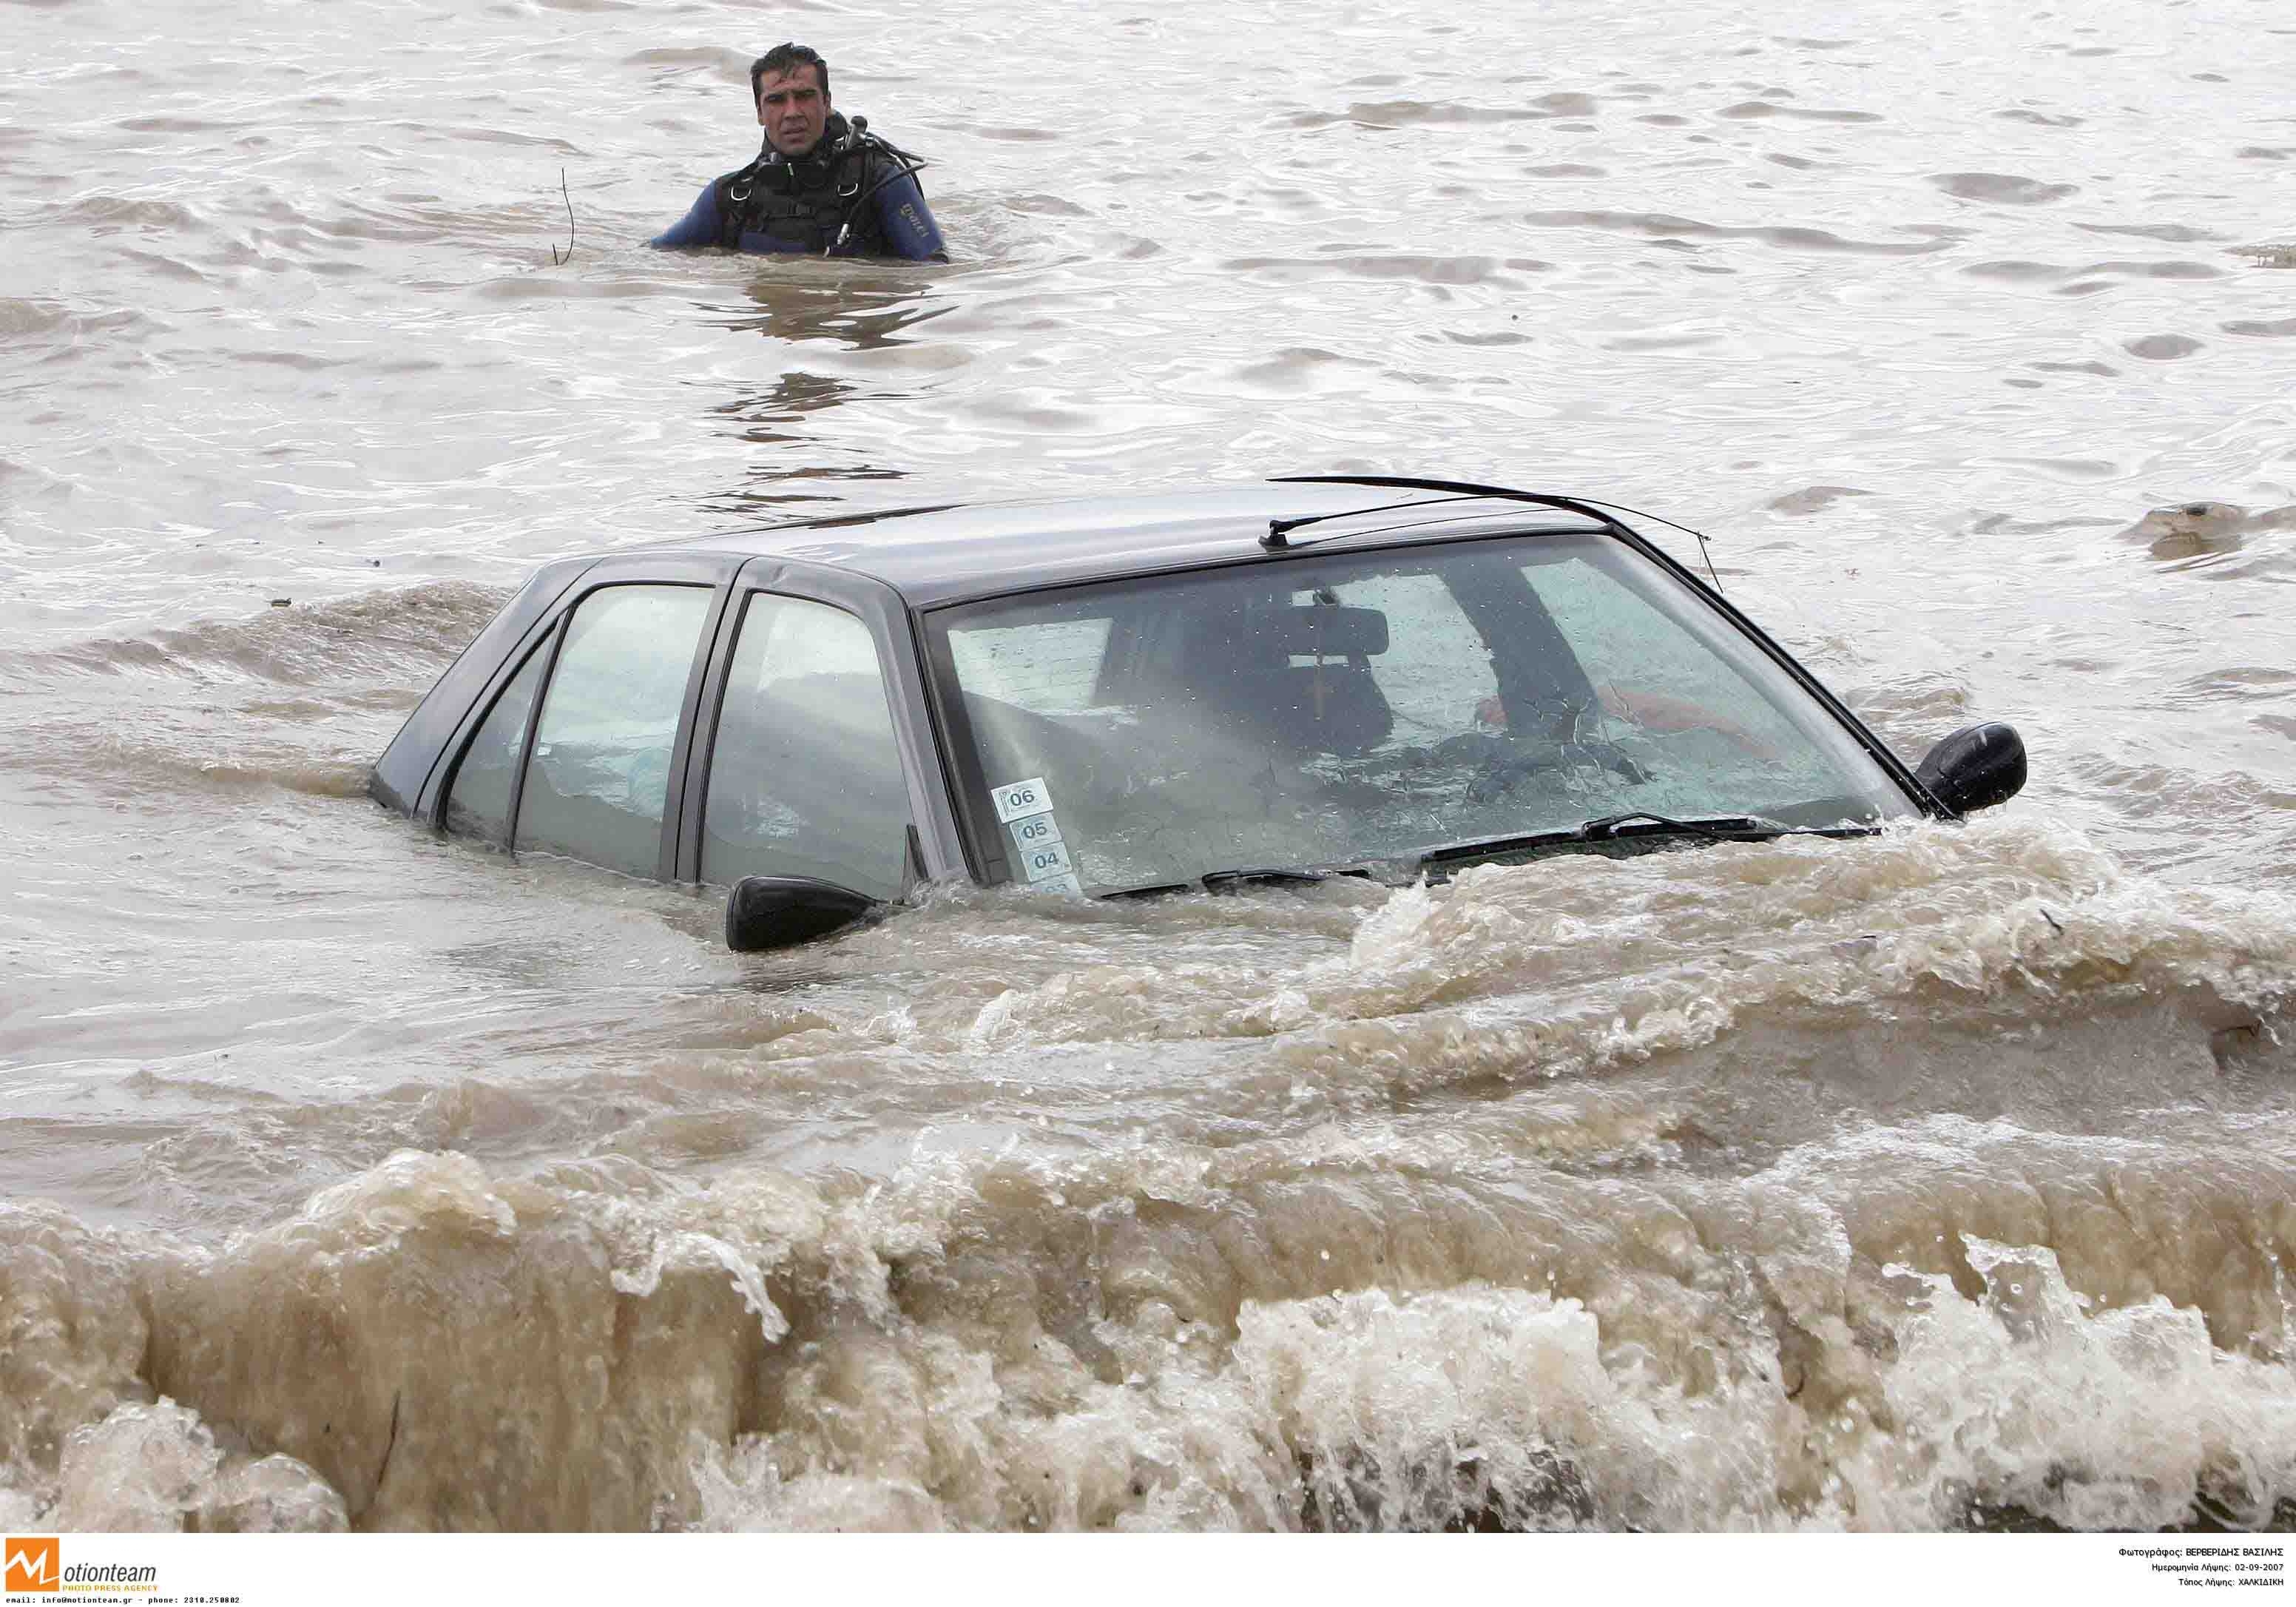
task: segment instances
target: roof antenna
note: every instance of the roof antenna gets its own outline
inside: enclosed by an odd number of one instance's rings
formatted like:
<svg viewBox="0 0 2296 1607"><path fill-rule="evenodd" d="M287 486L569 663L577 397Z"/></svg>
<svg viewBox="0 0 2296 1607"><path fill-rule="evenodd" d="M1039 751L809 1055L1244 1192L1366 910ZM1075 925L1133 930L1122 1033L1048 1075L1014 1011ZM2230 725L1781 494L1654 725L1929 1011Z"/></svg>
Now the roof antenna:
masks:
<svg viewBox="0 0 2296 1607"><path fill-rule="evenodd" d="M1723 591L1711 555L1709 539L1702 530L1641 510L1590 497L1577 498L1592 506L1615 509L1689 534L1697 540L1702 555L1707 565L1713 588L1718 596Z"/></svg>
<svg viewBox="0 0 2296 1607"><path fill-rule="evenodd" d="M1699 544L1702 554L1704 558L1717 594L1721 595L1723 592L1710 553L1710 547L1707 537L1702 531L1693 529L1691 533L1695 537Z"/></svg>
<svg viewBox="0 0 2296 1607"><path fill-rule="evenodd" d="M1259 541L1263 549L1272 552L1287 549L1291 545L1285 533L1296 521L1270 518L1267 531Z"/></svg>

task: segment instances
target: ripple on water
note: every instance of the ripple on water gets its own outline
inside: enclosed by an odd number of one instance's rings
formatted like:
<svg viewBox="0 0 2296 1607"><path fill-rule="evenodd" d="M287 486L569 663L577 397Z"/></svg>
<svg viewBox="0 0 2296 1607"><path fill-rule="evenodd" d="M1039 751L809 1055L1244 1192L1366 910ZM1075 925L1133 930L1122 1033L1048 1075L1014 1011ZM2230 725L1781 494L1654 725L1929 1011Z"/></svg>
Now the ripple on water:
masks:
<svg viewBox="0 0 2296 1607"><path fill-rule="evenodd" d="M1342 277L1378 281L1403 280L1443 286L1489 284L1505 288L1524 288L1524 282L1513 275L1516 271L1541 271L1547 266L1524 258L1502 260L1485 257L1442 257L1397 253L1365 254L1338 252L1312 258L1262 257L1232 258L1219 265L1226 271L1254 275L1284 283Z"/></svg>
<svg viewBox="0 0 2296 1607"><path fill-rule="evenodd" d="M402 676L411 660L442 669L506 601L507 593L463 582L430 581L283 609L267 608L244 618L209 620L144 638L102 639L8 656L0 662L9 677L30 684L50 676L145 675L192 680L249 678L282 685L322 685Z"/></svg>
<svg viewBox="0 0 2296 1607"><path fill-rule="evenodd" d="M2122 341L2122 348L2131 355L2148 361L2161 362L2179 360L2204 349L2203 343L2190 337L2167 333L2157 333Z"/></svg>
<svg viewBox="0 0 2296 1607"><path fill-rule="evenodd" d="M2047 283L2079 280L2078 283L2065 285L2066 290L2090 292L2105 287L2092 275L2169 282L2209 280L2225 277L2224 270L2202 263L2174 259L2162 261L2109 260L2079 265L2068 265L2030 260L2007 259L1965 264L1956 271L1968 276L2018 283Z"/></svg>
<svg viewBox="0 0 2296 1607"><path fill-rule="evenodd" d="M2100 234L2143 237L2172 243L2194 243L2225 240L2232 237L2215 231L2182 224L2113 225L2076 223L2074 226L2085 232Z"/></svg>
<svg viewBox="0 0 2296 1607"><path fill-rule="evenodd" d="M1713 115L1733 120L1759 120L1780 119L1839 124L1880 123L1887 119L1881 114L1857 111L1781 105L1768 101L1755 100L1736 103L1722 109Z"/></svg>
<svg viewBox="0 0 2296 1607"><path fill-rule="evenodd" d="M1886 257L1916 257L1945 250L1945 241L1935 239L1918 242L1881 242L1859 240L1819 228L1786 225L1718 225L1667 214L1585 210L1581 211L1536 211L1522 216L1523 222L1536 228L1590 228L1658 240L1751 240L1784 250Z"/></svg>
<svg viewBox="0 0 2296 1607"><path fill-rule="evenodd" d="M1283 126L1302 129L1316 129L1345 123L1365 127L1391 129L1426 126L1478 126L1595 116L1599 104L1594 96L1574 92L1554 92L1514 106L1484 106L1449 102L1431 102L1414 101L1356 102L1341 113L1297 112L1280 119Z"/></svg>
<svg viewBox="0 0 2296 1607"><path fill-rule="evenodd" d="M173 234L209 232L210 226L191 206L171 201L97 193L82 195L37 214L35 220L86 228L91 234L101 235L127 229Z"/></svg>
<svg viewBox="0 0 2296 1607"><path fill-rule="evenodd" d="M2007 205L2028 206L2047 204L2077 193L2079 186L2070 184L2052 184L2024 176L1986 172L1958 172L1928 176L1931 183L1947 193L1961 199Z"/></svg>
<svg viewBox="0 0 2296 1607"><path fill-rule="evenodd" d="M1874 494L1868 491L1854 488L1821 485L1808 487L1775 498L1765 505L1771 511L1795 516L1806 515L1820 512L1844 498L1866 497Z"/></svg>
<svg viewBox="0 0 2296 1607"><path fill-rule="evenodd" d="M623 66L712 69L727 82L744 84L750 56L726 47L698 46L694 47L655 47L639 51L623 58Z"/></svg>
<svg viewBox="0 0 2296 1607"><path fill-rule="evenodd" d="M1233 369L1232 376L1236 381L1266 392L1300 395L1346 383L1349 371L1364 371L1372 366L1357 359L1350 359L1335 353L1311 348L1292 348L1268 354L1264 359Z"/></svg>

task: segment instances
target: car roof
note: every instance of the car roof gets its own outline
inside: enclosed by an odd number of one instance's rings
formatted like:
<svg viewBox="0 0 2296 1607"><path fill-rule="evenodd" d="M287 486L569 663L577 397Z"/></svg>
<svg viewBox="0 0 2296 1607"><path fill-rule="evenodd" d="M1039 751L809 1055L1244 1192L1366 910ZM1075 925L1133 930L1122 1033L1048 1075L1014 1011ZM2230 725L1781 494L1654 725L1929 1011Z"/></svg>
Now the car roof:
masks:
<svg viewBox="0 0 2296 1607"><path fill-rule="evenodd" d="M1288 555L1262 545L1273 521L1305 522L1297 546L1339 538L1438 541L1515 532L1585 533L1604 529L1599 519L1504 497L1361 484L1263 482L1178 493L889 510L741 529L668 544L649 550L748 554L835 566L875 578L898 590L912 606L929 607L1046 586L1228 562L1263 561Z"/></svg>

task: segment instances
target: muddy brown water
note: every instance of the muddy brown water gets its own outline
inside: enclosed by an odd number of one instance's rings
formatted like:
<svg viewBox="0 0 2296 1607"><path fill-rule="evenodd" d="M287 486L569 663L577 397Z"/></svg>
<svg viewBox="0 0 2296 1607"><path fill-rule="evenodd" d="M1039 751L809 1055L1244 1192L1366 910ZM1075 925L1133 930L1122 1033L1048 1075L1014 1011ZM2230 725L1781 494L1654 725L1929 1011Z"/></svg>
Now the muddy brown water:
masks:
<svg viewBox="0 0 2296 1607"><path fill-rule="evenodd" d="M0 148L0 1519L22 1527L1920 1528L2266 1523L2296 1495L2296 549L2289 18L2250 3L1573 6L1450 20L1421 5L806 6L537 0L445 9L10 1ZM1475 870L1448 884L1081 906L951 889L884 925L792 955L729 955L705 894L433 841L364 799L365 768L425 687L538 561L776 516L1322 471L1429 471L1607 496L1709 529L1723 584L1909 755L1977 717L2018 723L2035 760L2027 794L1967 828ZM838 102L934 160L927 187L959 258L946 268L762 262L640 247L753 146L743 64L792 29L831 56Z"/></svg>

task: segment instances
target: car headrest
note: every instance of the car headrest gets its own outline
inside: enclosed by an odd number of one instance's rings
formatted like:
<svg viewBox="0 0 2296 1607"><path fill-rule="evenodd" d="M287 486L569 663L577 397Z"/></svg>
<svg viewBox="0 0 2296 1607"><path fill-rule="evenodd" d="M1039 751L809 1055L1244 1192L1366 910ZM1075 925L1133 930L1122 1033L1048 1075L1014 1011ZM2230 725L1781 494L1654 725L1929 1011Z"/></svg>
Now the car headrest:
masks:
<svg viewBox="0 0 2296 1607"><path fill-rule="evenodd" d="M1262 721L1277 739L1300 750L1353 756L1369 751L1386 741L1393 727L1392 710L1370 671L1342 663L1289 667L1265 688L1268 700Z"/></svg>

